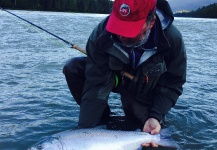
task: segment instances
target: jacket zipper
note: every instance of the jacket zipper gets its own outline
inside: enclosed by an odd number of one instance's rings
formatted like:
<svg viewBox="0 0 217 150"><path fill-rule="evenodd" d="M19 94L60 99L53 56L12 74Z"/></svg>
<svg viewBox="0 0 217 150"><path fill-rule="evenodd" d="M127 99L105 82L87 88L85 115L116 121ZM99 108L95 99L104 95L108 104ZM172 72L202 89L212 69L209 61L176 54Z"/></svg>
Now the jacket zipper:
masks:
<svg viewBox="0 0 217 150"><path fill-rule="evenodd" d="M132 61L133 69L135 69L135 58L136 60L135 55L134 49L131 49L132 60L133 62Z"/></svg>

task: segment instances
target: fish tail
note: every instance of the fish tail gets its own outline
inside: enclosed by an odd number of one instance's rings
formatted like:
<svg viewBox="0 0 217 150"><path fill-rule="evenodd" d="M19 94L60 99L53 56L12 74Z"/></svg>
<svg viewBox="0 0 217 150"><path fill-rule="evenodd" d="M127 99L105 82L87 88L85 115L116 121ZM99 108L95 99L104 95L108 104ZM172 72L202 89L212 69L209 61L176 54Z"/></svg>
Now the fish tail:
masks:
<svg viewBox="0 0 217 150"><path fill-rule="evenodd" d="M163 147L174 148L175 149L179 149L180 147L174 140L170 138L171 139L160 139L160 141L155 144L157 144Z"/></svg>
<svg viewBox="0 0 217 150"><path fill-rule="evenodd" d="M161 130L160 133L160 141L156 143L161 146L166 147L177 149L178 149L180 148L176 141L175 141L171 138L172 134L172 132L171 128L165 128Z"/></svg>

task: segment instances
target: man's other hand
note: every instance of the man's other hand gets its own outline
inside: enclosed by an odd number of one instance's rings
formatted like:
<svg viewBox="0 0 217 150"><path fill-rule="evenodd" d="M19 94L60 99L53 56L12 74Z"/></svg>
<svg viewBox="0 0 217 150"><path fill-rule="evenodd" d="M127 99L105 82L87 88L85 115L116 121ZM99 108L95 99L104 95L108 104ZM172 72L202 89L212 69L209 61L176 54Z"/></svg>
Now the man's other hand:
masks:
<svg viewBox="0 0 217 150"><path fill-rule="evenodd" d="M145 123L144 127L143 128L143 132L148 132L152 134L157 134L159 133L161 129L161 125L160 125L159 121L154 118L149 118ZM154 147L158 147L158 145L153 141L150 143L142 143L142 146L148 147L150 146Z"/></svg>

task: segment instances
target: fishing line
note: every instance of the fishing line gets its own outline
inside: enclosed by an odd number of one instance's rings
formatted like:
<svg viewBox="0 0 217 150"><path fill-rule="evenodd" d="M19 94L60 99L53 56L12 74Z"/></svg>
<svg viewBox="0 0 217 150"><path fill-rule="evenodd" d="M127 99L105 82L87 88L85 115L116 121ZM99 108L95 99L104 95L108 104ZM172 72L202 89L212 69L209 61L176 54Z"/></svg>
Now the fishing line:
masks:
<svg viewBox="0 0 217 150"><path fill-rule="evenodd" d="M67 49L69 49L69 47L68 47L64 44L60 42L58 42L58 41L48 37L49 36L47 36L37 28L29 24L27 24L22 21L16 17L11 17L13 20L17 22L23 26L24 26L30 30L34 31L40 34L40 36L41 36L47 40L51 41L51 42L56 44L57 45L61 47L63 47Z"/></svg>
<svg viewBox="0 0 217 150"><path fill-rule="evenodd" d="M7 10L0 7L1 10L6 12L24 21L38 28L38 29L42 30L47 33L53 36L67 44L71 46L71 48L73 48L80 51L81 52L86 55L86 51L78 46L60 37L52 33L47 30L46 30L39 26L21 17Z"/></svg>
<svg viewBox="0 0 217 150"><path fill-rule="evenodd" d="M1 10L6 12L26 22L36 27L41 30L42 30L47 33L53 36L67 44L71 46L71 48L73 48L81 52L86 55L86 51L78 46L69 42L58 36L50 32L35 24L27 20L22 18L19 16L18 16L15 14L7 10L0 7ZM138 78L132 75L127 72L122 70L120 73L121 73L121 75L135 82L139 81L138 80Z"/></svg>

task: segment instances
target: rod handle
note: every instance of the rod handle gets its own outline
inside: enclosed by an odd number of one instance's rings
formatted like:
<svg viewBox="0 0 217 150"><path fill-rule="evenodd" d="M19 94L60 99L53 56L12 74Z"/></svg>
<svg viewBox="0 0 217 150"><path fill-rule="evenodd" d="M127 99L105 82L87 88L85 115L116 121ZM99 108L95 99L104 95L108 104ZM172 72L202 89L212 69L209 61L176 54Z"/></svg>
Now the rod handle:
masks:
<svg viewBox="0 0 217 150"><path fill-rule="evenodd" d="M139 81L138 80L138 78L125 71L122 70L121 73L123 76L135 82ZM86 55L87 54L85 50L74 44L73 46L72 44L72 48L73 48L80 51L81 52Z"/></svg>
<svg viewBox="0 0 217 150"><path fill-rule="evenodd" d="M139 81L138 80L138 78L127 72L122 70L121 73L123 76L135 82Z"/></svg>
<svg viewBox="0 0 217 150"><path fill-rule="evenodd" d="M73 48L80 51L81 52L86 55L87 54L85 50L78 46L74 44L74 46L73 44L71 48Z"/></svg>

